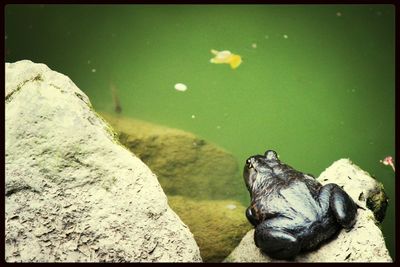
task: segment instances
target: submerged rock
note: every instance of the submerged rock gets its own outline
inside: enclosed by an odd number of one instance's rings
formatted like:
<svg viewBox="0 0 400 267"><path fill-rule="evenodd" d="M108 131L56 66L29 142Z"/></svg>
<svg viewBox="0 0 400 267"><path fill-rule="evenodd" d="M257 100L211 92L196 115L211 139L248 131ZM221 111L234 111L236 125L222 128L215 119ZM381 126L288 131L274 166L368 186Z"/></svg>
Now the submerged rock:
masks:
<svg viewBox="0 0 400 267"><path fill-rule="evenodd" d="M5 95L6 108L5 179L6 192L5 207L5 261L10 262L173 262L184 262L201 261L198 247L188 228L170 208L167 203L167 199L155 176L143 162L124 147L119 144L113 131L92 109L88 98L68 77L51 70L45 64L37 64L25 60L5 65L6 90Z"/></svg>
<svg viewBox="0 0 400 267"><path fill-rule="evenodd" d="M237 201L231 200L206 200L198 201L192 200L186 197L175 196L168 197L170 207L178 214L185 224L187 224L193 234L200 249L201 255L204 262L221 262L239 243L242 238L252 227L247 221L245 215L245 207Z"/></svg>
<svg viewBox="0 0 400 267"><path fill-rule="evenodd" d="M316 250L306 253L299 254L294 260L296 262L391 262L392 260L386 247L382 233L377 225L378 219L382 219L387 205L387 199L381 184L364 171L347 159L342 159L335 162L320 175L318 179L322 184L335 183L342 187L350 195L360 208L358 209L357 220L353 228L348 232L342 229L337 236ZM285 261L272 259L261 252L254 244L254 229L247 233L238 246L225 260L225 262L283 262ZM373 201L374 212L369 209ZM377 219L373 216L375 211Z"/></svg>
<svg viewBox="0 0 400 267"><path fill-rule="evenodd" d="M119 134L119 140L123 144L147 164L153 172L155 172L161 184L167 195L179 195L199 199L228 199L235 198L239 195L243 195L246 190L243 184L243 179L240 174L237 161L232 154L219 147L199 138L193 134L182 130L170 128L150 123L135 119L116 116L105 113L100 113L113 127Z"/></svg>
<svg viewBox="0 0 400 267"><path fill-rule="evenodd" d="M245 216L245 208L239 202L231 200L244 193L246 189L243 185L243 179L238 169L238 164L233 155L219 147L197 137L193 134L182 130L170 128L130 118L126 118L105 113L100 114L109 122L119 134L119 140L140 158L156 173L161 185L168 196L170 206L189 227L199 245L201 256L205 262L221 262L239 243L241 239L251 227Z"/></svg>

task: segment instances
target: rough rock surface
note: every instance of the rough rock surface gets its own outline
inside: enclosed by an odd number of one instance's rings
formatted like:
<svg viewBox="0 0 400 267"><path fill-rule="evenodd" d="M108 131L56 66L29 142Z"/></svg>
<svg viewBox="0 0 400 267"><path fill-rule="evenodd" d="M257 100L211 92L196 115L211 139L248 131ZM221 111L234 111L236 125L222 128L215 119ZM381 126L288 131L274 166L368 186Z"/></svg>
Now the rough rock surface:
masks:
<svg viewBox="0 0 400 267"><path fill-rule="evenodd" d="M135 119L112 115L105 113L100 113L113 127L119 134L119 140L136 155L146 163L157 176L161 184L167 195L179 195L199 199L231 199L237 197L238 194L243 194L247 190L243 186L243 179L239 170L237 161L232 154L223 149L200 138L191 133L181 130L162 126Z"/></svg>
<svg viewBox="0 0 400 267"><path fill-rule="evenodd" d="M201 256L204 262L221 262L239 243L243 237L252 227L245 217L245 207L239 202L232 200L193 200L189 198L180 196L168 196L169 204L173 209L188 226L193 234L200 249Z"/></svg>
<svg viewBox="0 0 400 267"><path fill-rule="evenodd" d="M321 246L318 250L298 255L294 260L297 262L391 262L392 260L386 247L384 239L375 219L374 214L367 206L372 206L366 202L376 201L373 207L381 207L386 205L387 201L381 184L371 177L364 171L347 159L342 159L335 162L320 175L318 179L322 184L334 182L343 187L344 189L356 202L362 208L358 209L357 221L353 229L348 232L343 230L331 241ZM227 262L285 262L280 260L275 260L261 253L254 243L254 230L250 230L242 240L238 247L224 260ZM382 210L379 214L378 216L382 216ZM378 208L379 211L386 208Z"/></svg>
<svg viewBox="0 0 400 267"><path fill-rule="evenodd" d="M188 228L168 206L166 197L155 176L142 161L118 143L112 129L92 110L89 100L68 77L51 70L45 64L35 64L30 61L24 60L12 64L6 63L6 91L5 95L6 109L6 153L5 258L7 262L83 262L88 261L127 262L184 262L201 261L198 247Z"/></svg>

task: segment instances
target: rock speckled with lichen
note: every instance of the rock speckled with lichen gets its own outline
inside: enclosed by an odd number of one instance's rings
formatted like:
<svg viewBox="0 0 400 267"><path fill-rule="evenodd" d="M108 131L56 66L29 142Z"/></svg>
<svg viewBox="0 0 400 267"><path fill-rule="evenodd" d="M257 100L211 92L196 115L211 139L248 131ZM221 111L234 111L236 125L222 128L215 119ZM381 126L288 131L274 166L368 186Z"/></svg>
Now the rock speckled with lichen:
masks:
<svg viewBox="0 0 400 267"><path fill-rule="evenodd" d="M296 262L391 262L392 260L386 247L382 233L377 225L378 221L374 216L374 212L369 209L367 204L368 200L374 200L374 208L381 211L378 213L379 218L383 218L387 203L387 199L383 189L382 184L378 182L367 173L347 159L341 159L335 162L320 175L318 179L322 184L335 183L342 187L350 195L360 208L358 209L356 225L348 232L342 229L338 235L317 250L306 253L299 254L294 260ZM225 260L225 262L284 262L286 261L272 259L261 252L254 244L254 229L247 233L238 246Z"/></svg>
<svg viewBox="0 0 400 267"><path fill-rule="evenodd" d="M5 261L10 262L186 262L201 261L198 246L188 228L170 208L167 203L167 199L156 177L142 161L125 148L119 144L113 131L93 110L87 96L66 76L51 70L46 65L25 60L5 65L6 81L5 100L6 104L5 119L6 130L5 157L5 184L6 188L5 209Z"/></svg>

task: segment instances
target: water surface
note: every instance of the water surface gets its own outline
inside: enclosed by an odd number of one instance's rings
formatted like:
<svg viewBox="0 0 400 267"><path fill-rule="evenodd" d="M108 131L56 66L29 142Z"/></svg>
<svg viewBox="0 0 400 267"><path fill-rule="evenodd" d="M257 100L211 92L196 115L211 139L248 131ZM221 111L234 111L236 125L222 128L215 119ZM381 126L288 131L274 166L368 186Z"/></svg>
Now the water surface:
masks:
<svg viewBox="0 0 400 267"><path fill-rule="evenodd" d="M390 5L168 5L117 5L7 5L5 12L5 34L6 62L12 62L23 59L46 64L51 68L69 76L89 97L96 110L110 112L114 111L110 83L116 87L121 101L122 114L160 124L189 131L232 152L242 166L247 156L262 153L267 149L275 149L283 161L300 170L317 176L335 160L348 158L382 182L390 199L387 215L382 227L390 253L394 259L394 211L394 172L378 161L395 153L395 128L394 19L394 7ZM228 50L242 56L243 63L234 71L227 65L217 65L209 63L211 49ZM236 197L244 204L248 203L248 196L243 183L243 194ZM173 89L176 82L187 85L187 91L181 92Z"/></svg>

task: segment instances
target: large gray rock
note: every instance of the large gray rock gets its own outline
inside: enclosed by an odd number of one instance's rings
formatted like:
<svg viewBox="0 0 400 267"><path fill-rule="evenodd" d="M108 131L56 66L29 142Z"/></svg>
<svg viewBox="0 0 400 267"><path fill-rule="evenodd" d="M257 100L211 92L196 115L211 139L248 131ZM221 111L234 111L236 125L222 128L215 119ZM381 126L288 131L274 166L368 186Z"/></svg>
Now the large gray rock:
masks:
<svg viewBox="0 0 400 267"><path fill-rule="evenodd" d="M92 109L89 100L68 77L51 70L45 65L25 60L10 64L6 62L6 155L5 256L7 262L23 261L50 262L105 261L109 262L132 261L184 262L201 261L198 247L188 228L168 206L166 197L155 176L142 161L118 143L112 129Z"/></svg>
<svg viewBox="0 0 400 267"><path fill-rule="evenodd" d="M383 219L383 214L386 207L387 201L381 184L371 177L364 171L347 159L342 159L335 162L320 175L318 179L322 184L332 183L333 182L343 187L346 192L350 195L361 208L358 210L357 221L352 230L348 232L342 230L336 238L325 244L317 250L299 255L293 260L297 262L390 262L392 261L385 244L384 238L378 226L373 212L368 207L373 206L376 215L379 219ZM275 260L261 253L254 243L254 229L247 233L238 246L225 260L227 262L285 262L281 260ZM374 201L373 205L369 204Z"/></svg>

